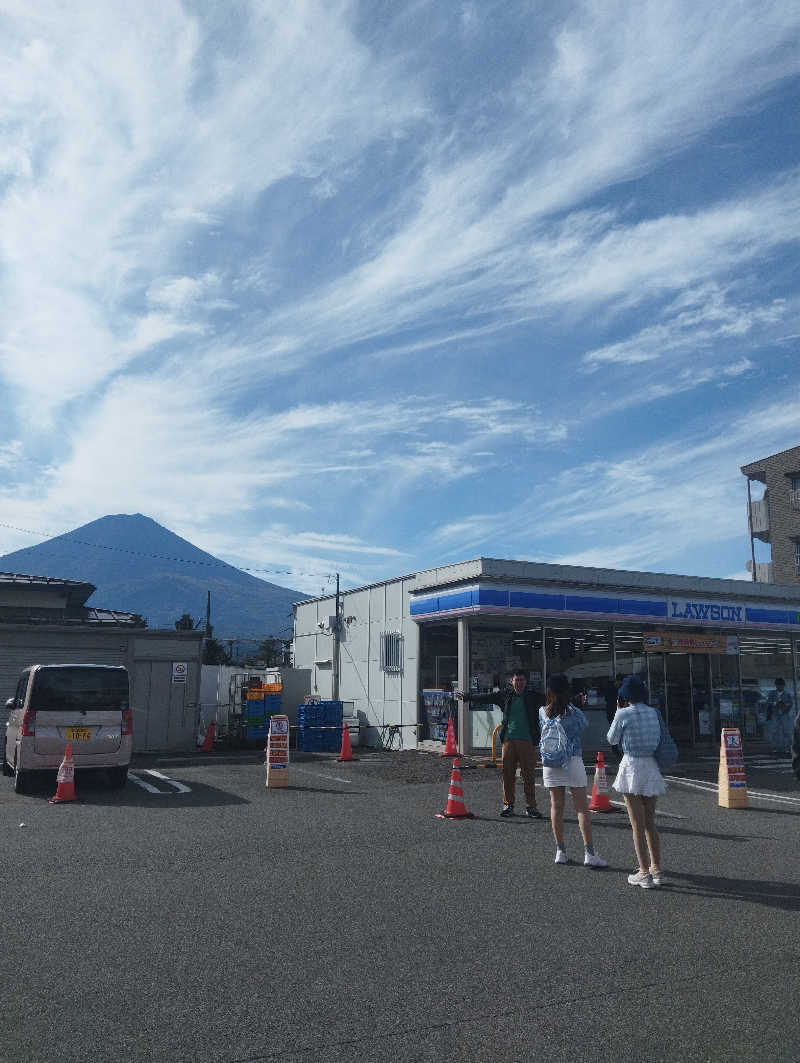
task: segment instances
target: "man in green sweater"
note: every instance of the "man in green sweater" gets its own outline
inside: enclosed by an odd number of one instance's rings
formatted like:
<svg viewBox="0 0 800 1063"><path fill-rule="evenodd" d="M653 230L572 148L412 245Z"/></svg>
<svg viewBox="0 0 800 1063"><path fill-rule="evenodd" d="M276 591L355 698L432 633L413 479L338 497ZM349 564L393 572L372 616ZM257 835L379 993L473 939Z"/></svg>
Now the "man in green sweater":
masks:
<svg viewBox="0 0 800 1063"><path fill-rule="evenodd" d="M510 685L505 691L474 695L459 691L456 695L459 700L467 701L471 710L487 705L495 704L503 710L503 716L500 737L502 745L502 792L503 806L499 816L506 817L514 816L516 773L518 766L522 776L528 817L538 819L542 817L537 807L535 787L535 770L540 733L538 719L538 709L544 703L540 693L527 689L527 673L521 669L514 669Z"/></svg>

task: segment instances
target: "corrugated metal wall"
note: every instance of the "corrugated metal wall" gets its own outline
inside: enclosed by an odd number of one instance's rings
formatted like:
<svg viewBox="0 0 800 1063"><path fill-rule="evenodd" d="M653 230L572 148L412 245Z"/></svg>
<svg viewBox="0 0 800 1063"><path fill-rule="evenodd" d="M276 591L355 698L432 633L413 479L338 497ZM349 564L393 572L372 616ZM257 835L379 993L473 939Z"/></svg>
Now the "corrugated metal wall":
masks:
<svg viewBox="0 0 800 1063"><path fill-rule="evenodd" d="M147 630L38 627L19 625L1 625L0 630L0 727L4 728L7 716L5 701L14 694L19 675L23 668L33 663L85 663L125 665L131 674L134 723L134 750L139 751L191 751L195 748L199 708L199 695L202 640L194 635L181 637ZM172 683L172 662L182 662L188 666L185 683Z"/></svg>

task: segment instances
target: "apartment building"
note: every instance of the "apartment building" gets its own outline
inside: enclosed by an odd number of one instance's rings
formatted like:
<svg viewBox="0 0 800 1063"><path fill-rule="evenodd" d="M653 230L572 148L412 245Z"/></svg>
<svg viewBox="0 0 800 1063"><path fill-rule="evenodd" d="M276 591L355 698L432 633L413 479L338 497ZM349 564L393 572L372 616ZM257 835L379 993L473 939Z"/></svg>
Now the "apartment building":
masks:
<svg viewBox="0 0 800 1063"><path fill-rule="evenodd" d="M755 581L788 585L800 583L800 445L740 467L741 471L747 479L751 557L746 564ZM770 560L756 560L756 540L769 545ZM753 487L754 483L763 485L763 495L759 499L753 496L761 490Z"/></svg>

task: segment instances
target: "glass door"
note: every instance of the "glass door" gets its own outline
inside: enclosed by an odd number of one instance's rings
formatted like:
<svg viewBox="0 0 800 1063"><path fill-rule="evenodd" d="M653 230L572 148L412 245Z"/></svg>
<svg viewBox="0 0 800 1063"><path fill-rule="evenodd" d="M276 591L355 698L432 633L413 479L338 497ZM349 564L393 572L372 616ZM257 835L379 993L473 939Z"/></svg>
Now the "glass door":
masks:
<svg viewBox="0 0 800 1063"><path fill-rule="evenodd" d="M742 727L741 693L738 655L716 654L710 655L712 702L716 737L719 737L722 727Z"/></svg>
<svg viewBox="0 0 800 1063"><path fill-rule="evenodd" d="M647 661L647 683L649 695L649 704L659 709L666 720L666 680L665 657L670 655L659 653L648 653L646 657Z"/></svg>
<svg viewBox="0 0 800 1063"><path fill-rule="evenodd" d="M689 654L679 653L669 653L665 655L667 723L671 733L676 742L683 744L694 744L695 738L691 683L691 659Z"/></svg>
<svg viewBox="0 0 800 1063"><path fill-rule="evenodd" d="M712 701L711 674L709 655L704 654L694 654L690 656L691 694L695 734L695 739L698 744L708 744L713 743L715 736L715 731Z"/></svg>

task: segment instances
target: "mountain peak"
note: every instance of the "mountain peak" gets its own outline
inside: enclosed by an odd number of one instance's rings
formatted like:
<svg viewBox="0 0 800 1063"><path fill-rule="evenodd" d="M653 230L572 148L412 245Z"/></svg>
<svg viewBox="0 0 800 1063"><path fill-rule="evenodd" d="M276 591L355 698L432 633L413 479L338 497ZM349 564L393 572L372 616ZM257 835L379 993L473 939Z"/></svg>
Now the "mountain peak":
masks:
<svg viewBox="0 0 800 1063"><path fill-rule="evenodd" d="M205 614L208 591L212 599L212 624L217 637L262 639L269 636L286 637L291 633L291 604L305 597L304 593L264 581L224 562L189 542L142 513L106 515L40 544L4 555L0 560L5 570L91 582L97 589L89 603L99 607L140 613L152 627L170 627L185 612L197 619Z"/></svg>

